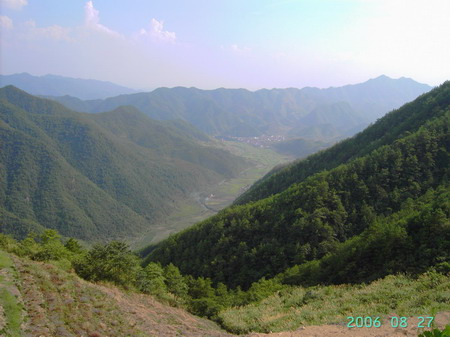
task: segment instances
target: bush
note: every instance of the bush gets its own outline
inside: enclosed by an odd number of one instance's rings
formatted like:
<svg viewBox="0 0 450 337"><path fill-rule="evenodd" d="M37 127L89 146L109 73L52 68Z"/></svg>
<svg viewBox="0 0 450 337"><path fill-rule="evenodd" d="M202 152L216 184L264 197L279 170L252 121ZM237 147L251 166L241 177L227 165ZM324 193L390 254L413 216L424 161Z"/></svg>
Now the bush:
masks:
<svg viewBox="0 0 450 337"><path fill-rule="evenodd" d="M87 280L94 281L105 281L114 283L114 284L126 287L134 285L136 282L137 276L140 270L139 262L137 256L131 253L127 244L117 241L113 241L104 245L98 244L96 245L80 259L73 262L75 270L77 274Z"/></svg>

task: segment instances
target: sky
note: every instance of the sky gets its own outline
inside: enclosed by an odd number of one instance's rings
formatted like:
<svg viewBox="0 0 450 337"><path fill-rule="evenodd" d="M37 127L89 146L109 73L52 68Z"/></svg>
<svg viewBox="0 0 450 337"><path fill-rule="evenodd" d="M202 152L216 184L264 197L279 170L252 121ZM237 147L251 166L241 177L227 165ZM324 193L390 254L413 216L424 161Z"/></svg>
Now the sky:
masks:
<svg viewBox="0 0 450 337"><path fill-rule="evenodd" d="M408 77L423 83L437 85L450 78L450 0L126 0L0 0L0 74L27 73L38 76L48 74L109 81L135 89L182 86L212 89L219 87L257 89L313 86L322 88L362 82L384 74L393 78Z"/></svg>

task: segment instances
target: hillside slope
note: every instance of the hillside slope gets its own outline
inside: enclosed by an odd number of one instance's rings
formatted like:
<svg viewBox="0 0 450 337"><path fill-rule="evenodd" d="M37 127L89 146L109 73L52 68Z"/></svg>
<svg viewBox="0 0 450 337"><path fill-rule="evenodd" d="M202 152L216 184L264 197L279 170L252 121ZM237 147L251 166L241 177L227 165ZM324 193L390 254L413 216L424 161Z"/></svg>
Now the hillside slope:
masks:
<svg viewBox="0 0 450 337"><path fill-rule="evenodd" d="M448 243L448 194L442 197L432 191L448 188L450 132L450 82L446 82L438 88L386 116L356 137L299 163L305 167L300 179L292 179L292 184L278 194L253 202L228 208L211 218L166 240L157 246L149 256L147 261L158 261L164 264L173 263L184 273L207 277L234 287L239 286L246 288L253 282L263 277L271 277L295 264L299 265L334 254L343 242L352 242L351 238L366 231L377 233L385 231L410 231L398 225L410 226L419 221L428 235L425 247L436 245L441 248L434 250L426 261L413 272L422 272L439 261L448 263L449 257L444 248ZM426 221L413 220L410 225L400 216L415 203L420 204L420 198L430 192L437 203L432 212L440 215L422 215ZM350 282L369 281L382 276L415 266L414 261L400 261L398 265L381 265L380 269L369 268L368 273L359 277L349 271ZM368 258L377 260L386 254L391 258L392 247L387 245L384 252L372 248L365 258L354 261L355 256L349 257L350 265L358 270ZM413 252L418 252L421 241L417 237L421 231L411 229L411 238L407 238L405 246ZM315 278L316 264L306 264L301 274L318 283L320 278ZM438 239L433 239L434 227L439 231ZM327 276L340 280L337 273ZM331 269L334 263L327 261ZM331 157L330 162L323 159ZM355 252L351 248L346 252Z"/></svg>
<svg viewBox="0 0 450 337"><path fill-rule="evenodd" d="M130 237L141 232L170 210L176 202L198 188L234 176L248 165L244 160L225 151L207 146L207 137L197 132L190 136L190 127L182 123L153 121L135 109L127 107L96 115L73 112L52 101L37 98L13 87L0 88L1 117L0 121L2 149L0 156L0 209L5 220L0 230L22 238L30 230L38 230L42 227L58 229L62 234L92 241L116 237Z"/></svg>
<svg viewBox="0 0 450 337"><path fill-rule="evenodd" d="M282 169L270 173L255 184L245 193L236 200L235 204L241 204L262 199L282 191L295 183L299 183L312 174L319 171L331 169L392 142L401 136L415 131L428 119L434 116L437 111L443 113L450 103L448 88L450 84L447 82L442 85L440 90L434 90L429 93L418 98L412 103L405 104L402 108L387 114L375 123L353 137L345 140L324 151L313 155L303 160L295 162Z"/></svg>
<svg viewBox="0 0 450 337"><path fill-rule="evenodd" d="M222 330L213 322L193 315L180 308L171 307L156 300L153 296L126 291L109 284L95 284L81 279L73 273L65 271L54 264L33 261L0 251L0 334L13 337L28 336L53 336L64 337L87 336L125 336L148 337L152 336L221 337L236 336ZM433 289L440 293L448 291L448 284L442 276L424 275L417 281L413 281L403 276L387 278L359 288L350 286L338 287L321 287L313 290L315 295L305 302L306 288L289 288L276 295L267 298L259 305L231 308L220 314L225 324L230 330L241 331L278 331L277 333L263 334L252 333L245 336L307 336L314 335L326 337L331 336L348 336L352 337L373 336L417 336L417 316L409 318L409 327L395 329L390 326L388 317L382 316L383 326L375 328L353 329L345 327L342 323L347 322L343 316L338 314L331 320L342 324L303 326L302 321L307 317L307 321L330 321L330 317L322 318L324 307L332 305L332 314L343 308L360 305L363 311L368 297L386 296L394 300L408 291L420 293L420 300L427 300L433 297ZM450 312L441 312L435 315L435 326L442 328L449 322ZM423 291L422 287L431 281L434 284ZM434 306L441 308L446 306L441 303ZM324 296L331 298L325 304ZM388 293L393 289L397 289L395 293ZM382 303L386 302L386 298L382 298Z"/></svg>
<svg viewBox="0 0 450 337"><path fill-rule="evenodd" d="M331 139L352 134L391 110L397 108L421 94L430 90L429 86L404 78L395 80L382 76L360 84L328 89L307 88L301 89L292 88L282 89L264 89L253 92L243 89L226 89L204 90L180 87L170 88L159 88L149 93L142 93L113 97L103 100L83 101L68 97L53 98L75 110L87 112L99 112L111 110L121 105L132 105L151 117L159 120L182 119L210 135L251 137L266 134L284 134L292 129L292 136L313 139ZM308 130L312 127L319 129L314 134Z"/></svg>
<svg viewBox="0 0 450 337"><path fill-rule="evenodd" d="M0 250L0 282L1 286L0 299L0 334L5 331L7 336L56 336L60 337L89 336L203 336L225 337L229 335L212 322L192 315L181 309L168 306L156 301L152 296L134 293L128 293L115 287L92 284L79 278L72 273L68 273L53 265L22 259L4 252Z"/></svg>

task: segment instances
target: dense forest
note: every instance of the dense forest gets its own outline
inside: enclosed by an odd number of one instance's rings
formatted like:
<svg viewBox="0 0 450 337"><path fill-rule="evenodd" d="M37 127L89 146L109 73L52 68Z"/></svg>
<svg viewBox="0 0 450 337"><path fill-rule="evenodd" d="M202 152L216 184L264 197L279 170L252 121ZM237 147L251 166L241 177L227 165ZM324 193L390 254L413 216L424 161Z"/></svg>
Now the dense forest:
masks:
<svg viewBox="0 0 450 337"><path fill-rule="evenodd" d="M162 242L146 251L151 251L146 261L156 261L166 265L173 263L185 274L212 278L215 283L222 282L231 287L239 286L247 289L254 282L264 277L272 277L290 268L284 276L287 282L312 284L320 282L352 282L369 281L382 276L400 271L419 272L437 264L448 269L449 217L448 180L450 133L450 82L446 83L397 110L390 113L356 136L331 148L272 174L256 188L266 190L269 197L225 209L217 215Z"/></svg>
<svg viewBox="0 0 450 337"><path fill-rule="evenodd" d="M294 184L302 181L313 173L334 168L350 160L364 155L383 145L389 144L406 133L416 131L430 118L435 116L436 110L439 110L441 114L446 111L448 104L448 98L440 91L433 91L418 98L412 103L405 104L402 108L387 114L375 123L353 137L342 141L331 148L308 157L307 159L295 162L281 170L275 170L252 186L252 188L238 198L235 203L240 204L258 200L280 192Z"/></svg>
<svg viewBox="0 0 450 337"><path fill-rule="evenodd" d="M167 215L177 202L203 186L235 176L249 165L247 161L228 152L214 147L208 137L183 121L170 121L164 122L152 120L133 107L120 107L112 111L93 115L71 111L58 103L32 96L12 86L0 89L0 210L2 217L0 231L24 238L29 231L41 232L43 228L56 229L63 235L90 241L133 237L146 230L163 216Z"/></svg>

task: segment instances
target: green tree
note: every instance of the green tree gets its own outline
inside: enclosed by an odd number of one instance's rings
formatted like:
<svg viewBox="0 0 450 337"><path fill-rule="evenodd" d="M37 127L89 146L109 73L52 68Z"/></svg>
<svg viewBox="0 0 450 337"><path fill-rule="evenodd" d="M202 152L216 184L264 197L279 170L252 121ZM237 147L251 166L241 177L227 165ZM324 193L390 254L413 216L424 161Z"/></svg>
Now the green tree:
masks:
<svg viewBox="0 0 450 337"><path fill-rule="evenodd" d="M160 264L155 263L151 262L142 270L142 276L140 280L138 288L143 292L155 295L160 295L166 292L167 288L165 282L164 271Z"/></svg>
<svg viewBox="0 0 450 337"><path fill-rule="evenodd" d="M65 244L64 245L67 250L75 254L79 254L82 253L83 250L77 239L71 238L69 238Z"/></svg>
<svg viewBox="0 0 450 337"><path fill-rule="evenodd" d="M126 287L135 284L137 274L140 268L137 256L131 253L127 244L123 242L113 241L104 245L98 244L93 247L84 257L84 258L74 263L75 271L82 277L88 280L95 281L108 281Z"/></svg>
<svg viewBox="0 0 450 337"><path fill-rule="evenodd" d="M186 283L178 268L174 264L170 264L164 268L165 283L169 292L181 298L185 298L187 295L188 288Z"/></svg>

